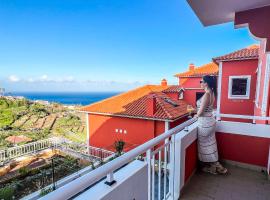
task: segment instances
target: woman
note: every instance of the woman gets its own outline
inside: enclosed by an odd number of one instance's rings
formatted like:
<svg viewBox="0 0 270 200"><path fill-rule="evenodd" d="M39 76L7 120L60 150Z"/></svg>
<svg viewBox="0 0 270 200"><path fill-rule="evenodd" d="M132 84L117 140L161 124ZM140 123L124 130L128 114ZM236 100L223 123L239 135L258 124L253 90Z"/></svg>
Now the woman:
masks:
<svg viewBox="0 0 270 200"><path fill-rule="evenodd" d="M215 135L215 131L216 121L213 115L213 105L217 94L216 83L216 77L207 75L202 77L202 80L200 81L201 87L205 90L205 94L197 102L197 114L194 116L198 118L198 156L200 161L204 164L203 171L208 172L214 174L227 174L227 169L222 166L218 161L218 156L217 145Z"/></svg>

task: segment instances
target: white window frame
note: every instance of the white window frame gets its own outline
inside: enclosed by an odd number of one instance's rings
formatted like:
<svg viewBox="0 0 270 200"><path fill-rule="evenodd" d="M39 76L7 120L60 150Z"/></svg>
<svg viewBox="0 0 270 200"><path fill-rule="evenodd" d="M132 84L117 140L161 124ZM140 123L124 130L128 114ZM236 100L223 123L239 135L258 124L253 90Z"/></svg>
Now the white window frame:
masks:
<svg viewBox="0 0 270 200"><path fill-rule="evenodd" d="M243 75L239 76L229 76L229 82L228 95L228 99L249 99L250 97L250 88L251 76L249 75ZM232 95L232 85L233 79L247 79L247 86L246 95Z"/></svg>
<svg viewBox="0 0 270 200"><path fill-rule="evenodd" d="M179 100L183 100L184 98L184 90L180 90L180 92L178 94L178 98Z"/></svg>

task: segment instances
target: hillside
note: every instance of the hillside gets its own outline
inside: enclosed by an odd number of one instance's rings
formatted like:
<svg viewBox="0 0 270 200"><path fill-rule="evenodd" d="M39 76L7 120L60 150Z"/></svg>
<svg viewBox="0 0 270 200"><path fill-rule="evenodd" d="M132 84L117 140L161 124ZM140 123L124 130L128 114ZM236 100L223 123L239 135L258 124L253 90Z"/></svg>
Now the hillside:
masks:
<svg viewBox="0 0 270 200"><path fill-rule="evenodd" d="M70 109L60 104L52 103L46 105L36 102L30 101L26 99L18 99L14 98L0 97L0 149L11 146L13 145L8 142L4 140L9 136L14 135L24 135L30 138L35 141L36 140L47 138L53 136L62 136L77 142L85 142L86 137L85 122L84 116L75 110L79 108Z"/></svg>

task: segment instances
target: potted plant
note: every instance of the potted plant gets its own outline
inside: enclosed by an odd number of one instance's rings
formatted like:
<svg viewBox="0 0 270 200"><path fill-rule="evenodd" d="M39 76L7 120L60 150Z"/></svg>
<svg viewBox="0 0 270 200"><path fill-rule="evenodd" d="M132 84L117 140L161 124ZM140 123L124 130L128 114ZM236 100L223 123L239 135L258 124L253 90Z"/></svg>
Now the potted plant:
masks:
<svg viewBox="0 0 270 200"><path fill-rule="evenodd" d="M115 141L114 145L117 156L120 156L122 154L125 144L125 142L121 139L116 141Z"/></svg>

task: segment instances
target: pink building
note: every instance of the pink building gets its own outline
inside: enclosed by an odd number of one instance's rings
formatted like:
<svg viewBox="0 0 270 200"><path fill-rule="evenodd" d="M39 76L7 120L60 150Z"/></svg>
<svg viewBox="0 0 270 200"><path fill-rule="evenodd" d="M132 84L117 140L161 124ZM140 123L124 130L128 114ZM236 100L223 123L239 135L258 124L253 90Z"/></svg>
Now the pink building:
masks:
<svg viewBox="0 0 270 200"><path fill-rule="evenodd" d="M218 66L216 63L212 62L201 66L195 66L194 64L190 64L189 67L188 71L176 74L177 75L173 75L178 78L179 86L182 88L183 92L183 100L184 100L195 108L196 106L196 101L202 96L204 92L201 88L200 85L200 81L204 75L210 75L217 76L218 74Z"/></svg>

